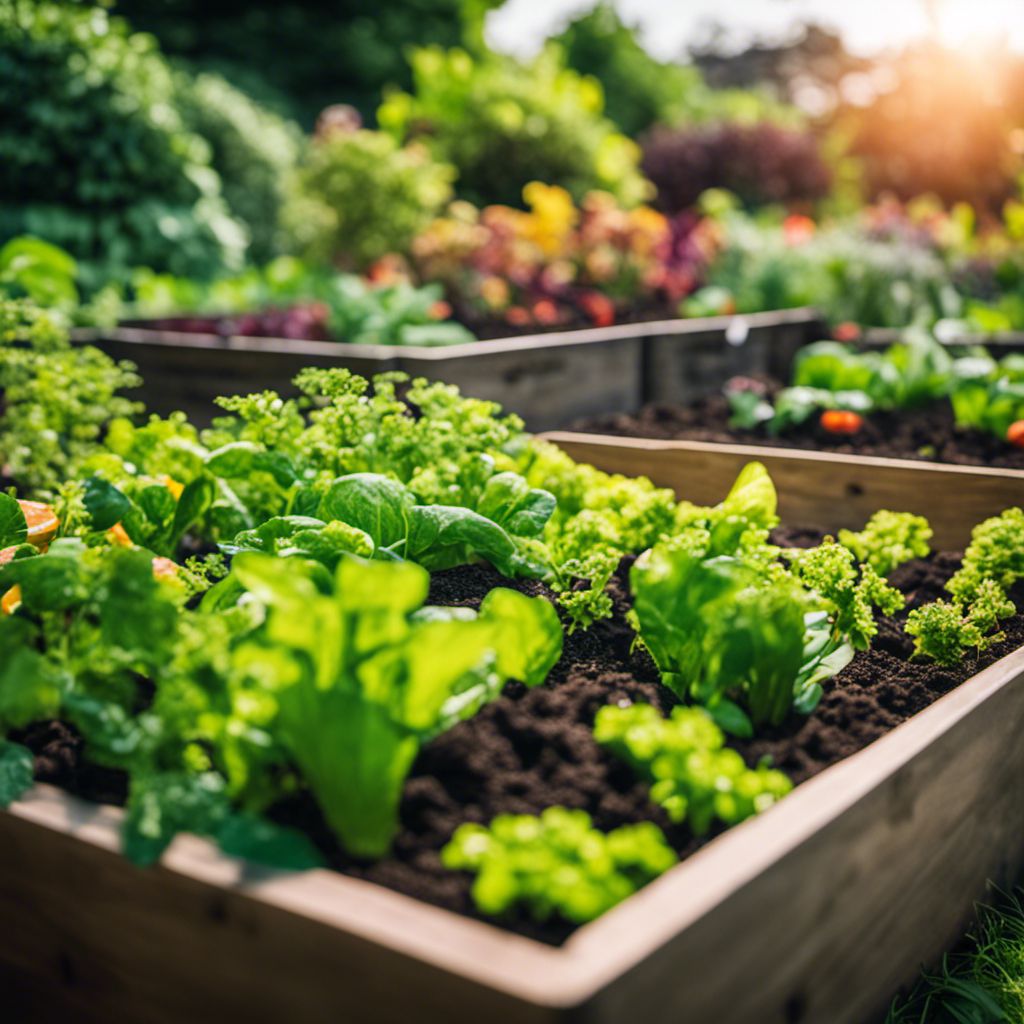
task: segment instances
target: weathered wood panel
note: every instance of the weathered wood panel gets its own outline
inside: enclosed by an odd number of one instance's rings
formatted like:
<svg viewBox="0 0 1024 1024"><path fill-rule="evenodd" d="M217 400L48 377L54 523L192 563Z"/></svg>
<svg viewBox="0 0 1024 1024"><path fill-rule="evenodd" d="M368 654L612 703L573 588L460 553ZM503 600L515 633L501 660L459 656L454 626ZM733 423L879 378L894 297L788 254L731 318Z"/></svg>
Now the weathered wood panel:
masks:
<svg viewBox="0 0 1024 1024"><path fill-rule="evenodd" d="M765 374L787 380L794 355L801 346L828 336L827 324L811 309L795 309L768 313L690 321L691 331L652 336L646 339L645 401L669 404L687 404L698 398L720 391L731 376Z"/></svg>
<svg viewBox="0 0 1024 1024"><path fill-rule="evenodd" d="M667 381L678 380L702 393L722 386L736 353L743 352L745 371L784 373L798 344L817 337L818 314L808 310L790 310L739 318L725 317L630 324L494 340L440 348L353 345L283 339L228 337L153 330L135 325L108 331L78 331L80 340L89 341L113 357L135 361L145 382L135 395L161 416L181 408L197 425L206 426L219 411L213 398L268 389L287 395L296 393L290 381L305 366L344 367L365 376L394 369L459 386L465 395L499 402L506 411L522 416L531 431L563 427L582 417L613 411L631 411L653 398L668 400ZM741 326L744 344L733 347L726 338Z"/></svg>

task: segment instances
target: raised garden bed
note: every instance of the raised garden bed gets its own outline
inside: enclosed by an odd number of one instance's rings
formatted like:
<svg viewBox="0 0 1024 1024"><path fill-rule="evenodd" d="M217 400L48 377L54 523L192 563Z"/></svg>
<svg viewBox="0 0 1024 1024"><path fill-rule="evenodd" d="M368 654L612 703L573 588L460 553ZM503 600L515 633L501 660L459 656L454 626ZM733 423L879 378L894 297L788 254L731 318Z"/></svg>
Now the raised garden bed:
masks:
<svg viewBox="0 0 1024 1024"><path fill-rule="evenodd" d="M224 859L202 840L178 838L160 868L140 872L117 855L119 810L90 806L41 785L0 818L0 904L5 922L0 959L19 973L5 988L5 1002L20 1010L55 1000L106 1021L273 1021L299 1016L315 1020L403 1022L501 1020L511 1022L801 1022L859 1024L905 979L952 940L989 878L1004 879L1020 865L1024 804L1018 797L1024 745L1017 725L1024 710L1024 651L993 662L956 688L979 664L960 665L960 674L918 672L919 687L889 701L848 749L865 748L813 776L776 806L715 839L626 902L554 946L438 909L362 880L324 871L285 876ZM656 687L628 652L628 638L612 621L609 635L580 636L566 650L582 686L594 685L599 704L616 692ZM420 765L475 743L526 703L514 689L490 709L425 749ZM879 507L906 507L897 496L919 490L914 468L865 463L857 479ZM960 542L983 515L975 503L946 503L928 508L939 548ZM789 482L773 466L785 519L831 526L833 496L820 487L803 498L798 518L787 503ZM435 574L433 600L472 604L486 570L454 569ZM783 734L768 737L776 757L837 743L827 699L821 706L817 737L804 746ZM731 457L703 454L713 501L722 497L735 474ZM621 464L605 451L583 451L562 440L567 450L613 472ZM965 494L976 473L946 469L946 487ZM618 656L623 673L600 686L610 651ZM621 795L608 801L607 813L623 813ZM685 487L686 497L709 501L695 485ZM545 703L544 689L528 692L533 706ZM425 782L417 798L431 814ZM549 690L571 704L573 690ZM870 677L858 682L869 699Z"/></svg>
<svg viewBox="0 0 1024 1024"><path fill-rule="evenodd" d="M611 413L577 420L570 428L574 431L639 439L704 443L725 446L738 445L766 452L774 450L820 452L995 468L1024 471L1024 450L988 432L956 427L950 402L945 398L920 411L873 411L854 435L831 433L821 427L818 415L774 438L759 431L730 427L730 406L722 394L715 394L687 404L649 404L636 413Z"/></svg>
<svg viewBox="0 0 1024 1024"><path fill-rule="evenodd" d="M566 426L574 419L610 410L633 410L648 400L683 401L721 385L736 373L784 373L797 348L824 335L824 327L816 312L801 309L739 317L659 321L536 335L441 347L350 345L328 342L242 337L154 330L136 325L80 336L116 358L136 362L146 383L137 395L154 412L164 414L181 408L200 426L216 415L215 396L268 388L290 395L290 380L306 365L344 367L365 376L394 369L460 386L464 394L499 402L506 411L522 415L529 429L542 430Z"/></svg>
<svg viewBox="0 0 1024 1024"><path fill-rule="evenodd" d="M648 476L656 485L673 489L679 497L701 504L717 501L742 467L753 459L764 463L779 492L779 513L785 523L812 523L833 533L842 528L857 529L880 507L924 515L935 528L934 544L937 549L960 550L969 542L972 526L1024 501L1024 473L1014 469L946 465L836 453L771 448L751 445L662 440L567 432L554 432L544 435L578 461L592 463L608 472Z"/></svg>

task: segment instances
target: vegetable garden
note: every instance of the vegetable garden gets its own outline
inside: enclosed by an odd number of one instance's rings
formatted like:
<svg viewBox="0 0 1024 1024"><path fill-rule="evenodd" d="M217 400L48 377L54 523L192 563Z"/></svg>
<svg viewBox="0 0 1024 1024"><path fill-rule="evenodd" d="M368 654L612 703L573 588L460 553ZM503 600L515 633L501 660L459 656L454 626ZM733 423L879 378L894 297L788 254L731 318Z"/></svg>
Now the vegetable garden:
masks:
<svg viewBox="0 0 1024 1024"><path fill-rule="evenodd" d="M481 34L486 4L463 4L456 39L439 4L409 60L380 61L391 88L357 66L332 107L296 64L252 77L225 36L217 51L169 27L189 4L14 2L0 11L3 166L0 231L0 913L10 925L0 947L5 1013L86 1021L462 1020L866 1024L962 937L975 902L1023 869L1024 397L1023 200L1003 181L985 193L868 188L884 171L865 124L823 123L766 91L711 88L692 67L654 61L607 5L579 18L529 62L491 53ZM1006 999L961 952L940 991L921 987L891 1007L892 1020L1017 1020ZM358 52L358 22L339 18L331 46ZM26 139L62 173L38 175ZM983 918L1017 931L1015 906ZM289 33L307 16L292 3Z"/></svg>

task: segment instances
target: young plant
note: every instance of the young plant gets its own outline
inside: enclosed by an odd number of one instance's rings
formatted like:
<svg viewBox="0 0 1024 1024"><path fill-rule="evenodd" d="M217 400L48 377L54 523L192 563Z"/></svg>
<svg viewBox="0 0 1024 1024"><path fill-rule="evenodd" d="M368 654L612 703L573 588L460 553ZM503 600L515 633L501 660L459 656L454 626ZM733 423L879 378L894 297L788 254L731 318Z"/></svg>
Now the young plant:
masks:
<svg viewBox="0 0 1024 1024"><path fill-rule="evenodd" d="M912 611L909 615L905 627L906 632L915 638L914 656L928 656L944 666L958 663L969 649L979 652L1006 638L1003 632L990 632L997 627L998 619L1014 615L1016 608L993 580L985 580L978 587L969 610L965 612L959 604L942 601L932 602Z"/></svg>
<svg viewBox="0 0 1024 1024"><path fill-rule="evenodd" d="M1024 512L1019 508L1012 508L979 524L972 532L972 539L965 552L962 567L951 579L946 588L958 603L969 606L976 598L985 580L994 581L1005 595L1013 584L1024 577Z"/></svg>
<svg viewBox="0 0 1024 1024"><path fill-rule="evenodd" d="M139 385L130 363L116 363L96 348L70 345L64 325L47 311L42 311L30 302L0 298L0 386L4 399L0 423L0 462L27 495L50 499L61 482L74 476L85 459L102 449L100 440L106 424L115 417L133 415L139 406L118 394L120 390Z"/></svg>
<svg viewBox="0 0 1024 1024"><path fill-rule="evenodd" d="M304 570L299 562L249 553L236 555L231 576L245 587L266 610L266 623L234 652L236 663L251 680L252 699L274 702L265 728L297 764L340 843L354 856L377 859L387 852L397 827L401 788L421 743L474 712L511 677L530 685L540 684L561 653L562 633L553 606L500 588L487 596L476 618L442 611L416 616L428 591L427 571L408 563L364 563L345 557L332 578L320 567Z"/></svg>
<svg viewBox="0 0 1024 1024"><path fill-rule="evenodd" d="M678 858L655 825L647 823L621 827L605 835L592 827L590 815L583 811L551 806L538 817L505 815L496 817L488 828L477 824L462 824L441 852L442 864L449 869L476 872L471 894L480 912L494 916L505 914L519 903L536 919L545 921L555 913L576 924L591 921L676 864Z"/></svg>
<svg viewBox="0 0 1024 1024"><path fill-rule="evenodd" d="M704 710L697 708L675 708L667 720L651 705L637 704L628 707L606 706L597 711L594 730L595 739L651 782L651 798L665 808L673 823L687 822L695 834L704 835L716 819L730 826L764 810L792 790L792 784L784 774L762 765L755 769L747 769L740 754L724 747L724 734Z"/></svg>
<svg viewBox="0 0 1024 1024"><path fill-rule="evenodd" d="M731 556L706 557L698 532L655 545L647 559L636 562L630 575L640 636L661 670L662 681L684 699L702 704L722 728L741 736L751 736L756 726L781 723L793 707L811 711L821 692L818 678L798 693L796 687L803 670L806 629L805 617L811 609L808 595L792 580L781 579L765 587L753 569Z"/></svg>
<svg viewBox="0 0 1024 1024"><path fill-rule="evenodd" d="M839 531L838 542L851 551L858 561L869 565L879 576L884 577L910 559L926 557L930 550L929 542L932 536L932 531L926 519L912 514L887 511L879 511L874 514L860 533L844 529Z"/></svg>
<svg viewBox="0 0 1024 1024"><path fill-rule="evenodd" d="M815 593L832 619L833 636L844 637L855 649L867 649L873 636L877 633L872 608L877 607L890 616L904 606L904 599L900 593L887 585L869 564L861 565L859 580L852 552L829 537L819 547L803 550L786 552L792 563L792 571L804 586Z"/></svg>

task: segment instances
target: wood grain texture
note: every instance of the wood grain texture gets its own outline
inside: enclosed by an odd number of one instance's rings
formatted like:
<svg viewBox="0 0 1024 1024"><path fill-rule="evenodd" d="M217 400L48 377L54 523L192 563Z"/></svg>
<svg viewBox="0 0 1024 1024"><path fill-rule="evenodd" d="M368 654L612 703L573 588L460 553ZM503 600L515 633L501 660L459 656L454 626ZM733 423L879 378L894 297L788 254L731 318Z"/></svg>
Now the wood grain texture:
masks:
<svg viewBox="0 0 1024 1024"><path fill-rule="evenodd" d="M560 432L543 435L578 461L592 464L606 472L648 476L656 485L673 489L679 499L705 505L721 502L742 467L753 460L763 463L774 481L779 497L779 515L784 523L795 525L814 524L834 532L842 528L860 529L877 509L911 512L926 516L934 529L933 547L940 550L964 550L974 525L1011 507L1024 505L1024 471L957 466L756 446L638 439Z"/></svg>
<svg viewBox="0 0 1024 1024"><path fill-rule="evenodd" d="M270 389L287 396L297 393L290 381L306 366L342 367L366 377L393 369L459 386L464 395L498 402L506 411L522 416L531 431L563 427L578 418L613 411L629 411L666 394L665 385L675 373L690 389L711 390L724 383L735 352L742 352L747 372L783 372L800 342L815 338L820 319L813 310L795 309L736 317L679 319L531 335L441 347L349 345L332 342L192 334L146 328L143 321L112 330L76 331L77 341L92 343L114 358L132 360L138 367L144 383L132 396L145 402L150 411L165 415L180 408L199 426L206 426L220 411L212 402L216 397ZM735 348L726 342L726 333L740 325L746 342Z"/></svg>
<svg viewBox="0 0 1024 1024"><path fill-rule="evenodd" d="M648 337L645 341L645 380L644 401L669 404L687 404L700 397L719 392L731 377L739 375L767 375L788 380L794 354L803 345L828 336L827 324L811 310L792 310L773 314L771 318L736 316L703 329Z"/></svg>

